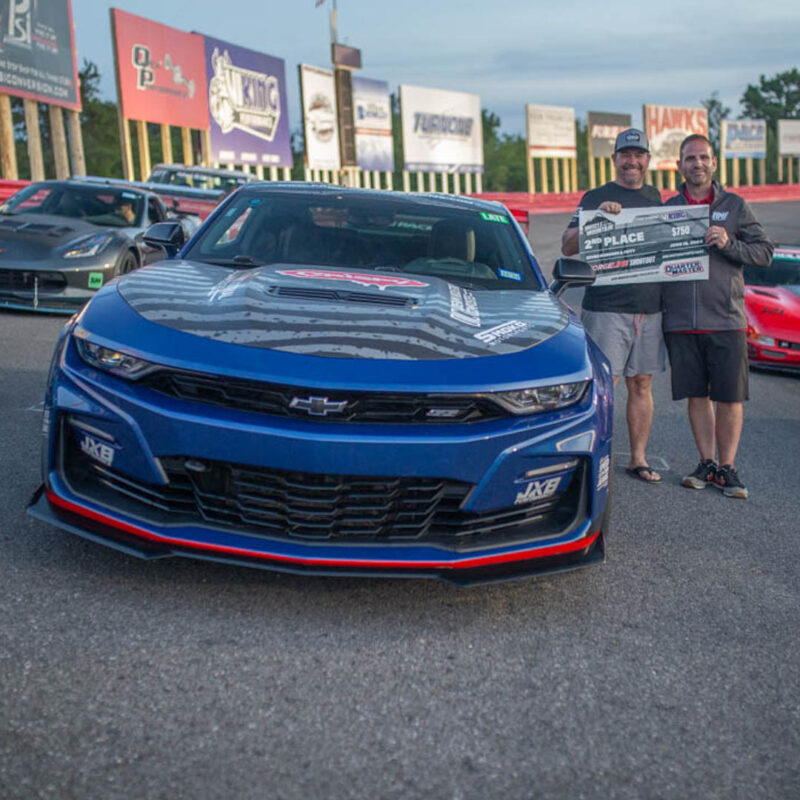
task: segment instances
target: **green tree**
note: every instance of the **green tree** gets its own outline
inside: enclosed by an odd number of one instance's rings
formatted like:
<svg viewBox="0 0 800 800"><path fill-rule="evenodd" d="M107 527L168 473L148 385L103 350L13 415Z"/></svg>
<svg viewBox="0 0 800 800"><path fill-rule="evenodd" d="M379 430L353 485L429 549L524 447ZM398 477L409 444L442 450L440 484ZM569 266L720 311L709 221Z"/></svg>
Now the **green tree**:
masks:
<svg viewBox="0 0 800 800"><path fill-rule="evenodd" d="M101 100L99 87L101 77L97 66L94 62L84 59L79 75L82 110L80 114L87 174L108 177L122 177L122 161L117 110L117 104L111 101Z"/></svg>
<svg viewBox="0 0 800 800"><path fill-rule="evenodd" d="M487 109L482 109L482 121L485 175L484 176L484 190L494 192L527 191L527 176L525 158L525 142L523 136L499 133L501 122L499 117Z"/></svg>
<svg viewBox="0 0 800 800"><path fill-rule="evenodd" d="M700 101L702 106L706 109L708 117L709 133L709 138L718 154L720 150L721 124L723 120L728 118L732 110L723 104L719 97L718 91L714 91L707 99Z"/></svg>

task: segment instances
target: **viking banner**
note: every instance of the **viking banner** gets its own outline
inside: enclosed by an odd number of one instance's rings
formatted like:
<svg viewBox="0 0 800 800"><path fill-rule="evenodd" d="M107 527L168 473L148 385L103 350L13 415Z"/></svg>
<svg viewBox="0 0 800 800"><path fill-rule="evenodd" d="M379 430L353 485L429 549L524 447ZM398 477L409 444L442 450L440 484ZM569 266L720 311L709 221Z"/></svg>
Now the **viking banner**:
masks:
<svg viewBox="0 0 800 800"><path fill-rule="evenodd" d="M401 121L403 141L404 169L411 172L438 172L483 173L483 145L480 97L476 95L437 89L400 85Z"/></svg>
<svg viewBox="0 0 800 800"><path fill-rule="evenodd" d="M206 85L206 73L203 37L196 34L187 33L117 9L112 9L112 36L114 40L119 99L123 118L197 129L207 129L209 124Z"/></svg>
<svg viewBox="0 0 800 800"><path fill-rule="evenodd" d="M589 111L587 117L587 124L591 156L595 158L610 158L613 154L617 135L632 126L632 115Z"/></svg>
<svg viewBox="0 0 800 800"><path fill-rule="evenodd" d="M530 158L576 158L577 152L574 109L567 107L527 104L526 108L527 126L527 145Z"/></svg>
<svg viewBox="0 0 800 800"><path fill-rule="evenodd" d="M723 154L729 158L751 158L760 159L766 157L766 120L721 120L721 141Z"/></svg>
<svg viewBox="0 0 800 800"><path fill-rule="evenodd" d="M579 217L579 246L581 258L591 265L596 274L595 286L635 283L666 282L708 279L709 264L708 253L704 238L709 226L709 206L702 205L683 208L658 206L646 208L624 209L616 215L596 210L581 210Z"/></svg>
<svg viewBox="0 0 800 800"><path fill-rule="evenodd" d="M676 170L681 141L691 134L708 135L708 116L705 108L681 107L647 104L643 109L645 132L649 140L651 156L650 170Z"/></svg>
<svg viewBox="0 0 800 800"><path fill-rule="evenodd" d="M208 37L204 37L206 67L208 82L207 88L211 150L211 161L220 163L291 167L292 163L284 60Z"/></svg>
<svg viewBox="0 0 800 800"><path fill-rule="evenodd" d="M30 0L0 0L0 92L53 104L76 110L81 108L78 85L77 64L70 0L49 0L37 3Z"/></svg>
<svg viewBox="0 0 800 800"><path fill-rule="evenodd" d="M394 159L392 129L392 116L388 83L354 76L352 82L354 127L357 163L360 169L365 170L390 172L394 170Z"/></svg>

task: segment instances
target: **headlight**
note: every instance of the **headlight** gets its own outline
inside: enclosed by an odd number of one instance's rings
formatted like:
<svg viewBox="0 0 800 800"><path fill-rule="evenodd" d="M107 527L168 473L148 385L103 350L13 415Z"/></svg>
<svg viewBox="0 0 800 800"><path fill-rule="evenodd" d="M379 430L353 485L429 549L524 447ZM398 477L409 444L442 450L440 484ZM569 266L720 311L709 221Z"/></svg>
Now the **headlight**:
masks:
<svg viewBox="0 0 800 800"><path fill-rule="evenodd" d="M96 368L130 380L135 380L159 367L152 363L120 351L104 347L77 335L74 338L79 355L90 365Z"/></svg>
<svg viewBox="0 0 800 800"><path fill-rule="evenodd" d="M559 409L575 404L584 396L589 381L579 382L493 393L488 396L504 408L514 414L526 414Z"/></svg>
<svg viewBox="0 0 800 800"><path fill-rule="evenodd" d="M752 339L762 345L771 346L776 346L776 341L774 338L762 335L757 332L756 331L753 335Z"/></svg>
<svg viewBox="0 0 800 800"><path fill-rule="evenodd" d="M112 234L108 233L98 233L78 240L74 242L71 249L63 254L63 258L91 257L101 252L114 238Z"/></svg>

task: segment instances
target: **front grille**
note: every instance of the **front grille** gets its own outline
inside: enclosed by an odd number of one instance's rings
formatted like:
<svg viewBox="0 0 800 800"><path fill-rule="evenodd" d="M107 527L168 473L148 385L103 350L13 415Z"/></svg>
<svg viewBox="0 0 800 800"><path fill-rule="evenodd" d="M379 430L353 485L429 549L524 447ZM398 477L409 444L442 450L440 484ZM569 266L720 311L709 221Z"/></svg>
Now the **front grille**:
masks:
<svg viewBox="0 0 800 800"><path fill-rule="evenodd" d="M547 536L566 528L575 517L580 503L582 476L580 467L564 493L539 503L479 513L460 510L473 485L435 478L344 476L261 469L225 462L200 462L182 457L161 459L170 483L164 486L142 483L86 457L68 436L62 470L74 493L155 524L200 524L278 540L348 543L414 542L460 546L501 544Z"/></svg>
<svg viewBox="0 0 800 800"><path fill-rule="evenodd" d="M800 343L786 340L779 340L777 343L779 347L784 348L782 349L800 350Z"/></svg>
<svg viewBox="0 0 800 800"><path fill-rule="evenodd" d="M46 272L26 270L0 269L0 290L21 291L34 291L35 282L38 277L38 287L40 291L57 291L66 287L67 283L64 275L57 272Z"/></svg>
<svg viewBox="0 0 800 800"><path fill-rule="evenodd" d="M490 400L474 395L442 395L403 393L360 392L312 389L228 378L218 376L168 370L162 370L142 379L141 383L161 393L178 398L222 407L321 422L394 423L457 423L485 421L502 417L507 413Z"/></svg>

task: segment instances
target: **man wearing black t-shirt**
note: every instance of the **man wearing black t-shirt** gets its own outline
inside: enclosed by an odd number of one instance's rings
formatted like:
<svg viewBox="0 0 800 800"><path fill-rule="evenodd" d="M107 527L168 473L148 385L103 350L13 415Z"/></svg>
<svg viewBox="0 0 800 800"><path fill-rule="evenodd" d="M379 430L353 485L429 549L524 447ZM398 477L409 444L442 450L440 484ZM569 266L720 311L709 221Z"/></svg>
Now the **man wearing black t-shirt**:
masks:
<svg viewBox="0 0 800 800"><path fill-rule="evenodd" d="M615 385L620 375L624 375L628 391L627 418L631 452L627 473L649 483L659 483L662 477L647 465L646 448L653 417L652 374L666 370L666 353L662 331L661 302L661 284L653 283L586 288L583 304L582 320L587 331L611 363ZM662 205L660 194L654 187L643 185L650 159L649 146L646 136L642 131L630 128L617 136L613 158L615 180L585 193L575 214L562 237L562 252L568 256L577 254L579 249L579 211L597 209L610 214L618 214L622 209Z"/></svg>

